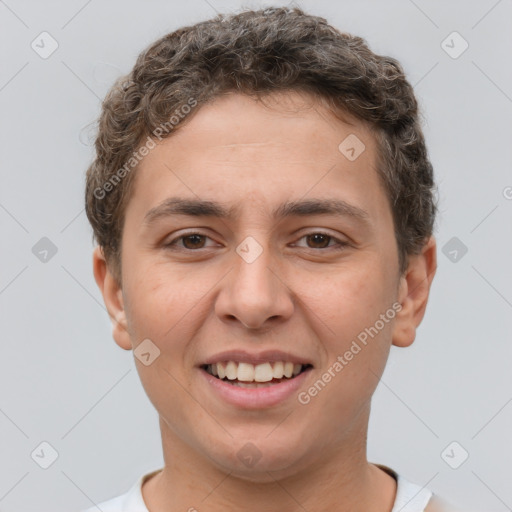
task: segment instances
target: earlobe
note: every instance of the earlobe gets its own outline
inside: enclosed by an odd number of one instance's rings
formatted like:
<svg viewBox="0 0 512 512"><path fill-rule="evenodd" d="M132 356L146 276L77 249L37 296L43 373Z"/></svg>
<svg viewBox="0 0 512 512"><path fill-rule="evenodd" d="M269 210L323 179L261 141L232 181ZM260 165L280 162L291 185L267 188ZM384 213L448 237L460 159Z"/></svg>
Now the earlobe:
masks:
<svg viewBox="0 0 512 512"><path fill-rule="evenodd" d="M101 247L97 246L93 252L93 271L96 282L102 294L105 305L112 322L112 332L115 342L122 348L126 350L131 350L132 346L127 327L127 321L125 307L123 299L122 289L112 274L108 266Z"/></svg>
<svg viewBox="0 0 512 512"><path fill-rule="evenodd" d="M414 342L417 328L420 324L424 316L428 300L430 288L437 268L437 254L436 242L433 235L424 246L420 254L409 256L409 264L404 276L400 278L399 294L398 301L402 304L402 308L396 316L392 340L393 345L403 347L409 346Z"/></svg>

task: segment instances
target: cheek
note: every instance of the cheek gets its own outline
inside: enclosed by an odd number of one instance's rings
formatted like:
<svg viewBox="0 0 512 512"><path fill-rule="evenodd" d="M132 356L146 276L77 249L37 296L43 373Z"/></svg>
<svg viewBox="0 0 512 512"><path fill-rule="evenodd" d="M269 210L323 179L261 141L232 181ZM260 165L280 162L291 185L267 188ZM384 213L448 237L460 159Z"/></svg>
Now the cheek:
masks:
<svg viewBox="0 0 512 512"><path fill-rule="evenodd" d="M207 279L203 279L193 274L193 270L179 271L167 269L162 265L154 264L150 266L146 265L133 273L133 278L126 283L126 291L129 298L131 324L134 332L141 334L143 330L149 338L149 333L163 341L182 321L185 326L187 314L196 314L196 307L200 307L201 300L209 288Z"/></svg>
<svg viewBox="0 0 512 512"><path fill-rule="evenodd" d="M352 403L356 405L371 395L384 368L389 352L394 313L391 307L393 299L385 271L374 265L370 273L367 267L351 268L316 281L316 288L309 288L309 295L305 298L305 288L303 292L304 302L315 315L308 315L316 324L316 329L326 351L325 372L331 371L324 377L330 381L327 385L340 390L336 394L326 393L325 398L332 407ZM382 320L380 316L390 312L393 314Z"/></svg>
<svg viewBox="0 0 512 512"><path fill-rule="evenodd" d="M330 272L329 275L319 276L304 286L304 280L298 282L301 297L306 305L325 323L326 330L334 339L345 340L354 337L363 329L374 323L390 304L387 304L389 292L384 279L375 268L370 273L366 266L352 267L343 270Z"/></svg>

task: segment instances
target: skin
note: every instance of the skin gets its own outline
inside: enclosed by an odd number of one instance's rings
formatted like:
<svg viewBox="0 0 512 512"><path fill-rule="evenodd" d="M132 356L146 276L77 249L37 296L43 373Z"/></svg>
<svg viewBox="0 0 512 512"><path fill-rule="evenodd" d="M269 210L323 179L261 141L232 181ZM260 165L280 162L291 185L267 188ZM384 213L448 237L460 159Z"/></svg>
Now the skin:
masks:
<svg viewBox="0 0 512 512"><path fill-rule="evenodd" d="M130 351L148 337L160 350L160 355L149 367L136 360L141 381L160 418L165 468L143 485L143 496L150 512L197 510L217 512L238 508L250 512L310 511L369 512L391 511L397 490L395 480L366 459L366 442L371 398L384 369L391 345L410 346L425 312L430 288L436 269L436 240L431 236L420 255L410 256L407 271L399 276L397 249L390 206L375 170L376 146L372 133L359 121L341 122L312 98L295 92L270 95L264 104L241 94L229 94L195 111L191 119L149 153L140 164L126 212L121 251L121 284L117 283L99 248L93 252L94 274L113 322L113 337L119 346ZM350 346L352 341L398 301L403 309L306 405L300 404L296 395L275 406L258 410L236 407L220 400L199 376L196 365L216 353L237 347L251 351L278 348L308 358L314 366L300 391L307 390ZM147 227L144 215L167 198L176 195L240 206L240 215L231 220L205 217L166 217ZM340 198L368 212L368 227L346 216L316 215L273 220L269 213L283 201L316 198ZM337 147L350 134L356 134L367 148L355 161L349 161ZM234 250L248 235L256 239L264 251L250 265ZM262 456L254 466L248 468L236 455L247 442L254 443ZM178 240L175 251L164 245L194 231L207 238ZM339 251L333 249L338 240L349 243ZM306 236L321 232L328 236L320 239Z"/></svg>

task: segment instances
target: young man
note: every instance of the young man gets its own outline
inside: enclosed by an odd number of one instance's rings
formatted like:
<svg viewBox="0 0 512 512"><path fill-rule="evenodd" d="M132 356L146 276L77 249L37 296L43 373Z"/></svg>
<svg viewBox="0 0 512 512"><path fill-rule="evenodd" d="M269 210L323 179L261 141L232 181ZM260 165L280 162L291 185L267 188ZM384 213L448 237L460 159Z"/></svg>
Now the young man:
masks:
<svg viewBox="0 0 512 512"><path fill-rule="evenodd" d="M97 506L104 512L261 511L413 512L449 510L448 505L387 467L367 462L366 441L371 399L385 366L391 345L409 347L424 316L436 264L434 180L418 118L417 102L397 60L373 54L362 39L338 32L321 18L309 16L299 9L271 8L212 19L164 36L140 55L132 72L115 83L103 105L96 145L97 155L87 174L86 209L98 246L94 252L94 274L113 322L113 336L118 346L133 351L142 384L159 414L165 466L143 477L125 494Z"/></svg>

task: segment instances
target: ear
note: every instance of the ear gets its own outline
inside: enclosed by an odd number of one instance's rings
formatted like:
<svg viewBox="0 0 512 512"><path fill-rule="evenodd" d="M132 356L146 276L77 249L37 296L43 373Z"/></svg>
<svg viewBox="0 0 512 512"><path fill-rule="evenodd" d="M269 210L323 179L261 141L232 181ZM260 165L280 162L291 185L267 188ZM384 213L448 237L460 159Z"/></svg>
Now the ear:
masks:
<svg viewBox="0 0 512 512"><path fill-rule="evenodd" d="M408 267L405 273L400 279L398 299L403 308L397 313L393 330L392 343L397 346L404 347L410 346L414 342L416 334L416 329L421 322L424 316L431 286L437 267L437 252L436 241L432 235L424 246L421 253L417 255L410 255Z"/></svg>
<svg viewBox="0 0 512 512"><path fill-rule="evenodd" d="M109 315L113 323L112 331L115 342L122 348L126 350L132 350L132 344L127 329L126 313L125 313L122 289L110 271L103 253L101 247L97 246L93 252L93 271L96 282L102 294Z"/></svg>

